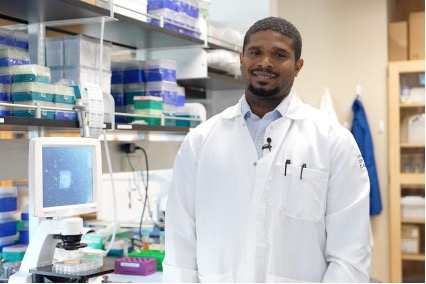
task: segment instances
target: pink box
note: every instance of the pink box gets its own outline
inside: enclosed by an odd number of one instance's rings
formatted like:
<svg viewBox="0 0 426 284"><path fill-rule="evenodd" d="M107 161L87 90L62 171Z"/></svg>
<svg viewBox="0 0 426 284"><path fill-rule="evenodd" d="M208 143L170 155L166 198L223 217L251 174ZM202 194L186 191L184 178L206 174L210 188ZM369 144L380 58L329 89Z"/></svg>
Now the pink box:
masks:
<svg viewBox="0 0 426 284"><path fill-rule="evenodd" d="M141 275L146 276L155 273L157 270L157 263L156 259L152 258L145 258L129 257L126 257L115 260L115 269L114 273L120 274L131 275Z"/></svg>

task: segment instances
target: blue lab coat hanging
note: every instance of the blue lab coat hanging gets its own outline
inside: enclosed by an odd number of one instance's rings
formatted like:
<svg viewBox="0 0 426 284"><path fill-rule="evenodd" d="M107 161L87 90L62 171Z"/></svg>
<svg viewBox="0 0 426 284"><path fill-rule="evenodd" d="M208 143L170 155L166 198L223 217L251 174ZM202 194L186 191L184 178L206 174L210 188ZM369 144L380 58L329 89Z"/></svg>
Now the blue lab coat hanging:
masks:
<svg viewBox="0 0 426 284"><path fill-rule="evenodd" d="M354 115L353 118L352 128L351 131L359 147L365 163L368 173L370 181L370 215L377 215L381 213L382 207L380 191L376 167L372 138L364 108L361 101L357 98L356 98L352 106L352 110Z"/></svg>

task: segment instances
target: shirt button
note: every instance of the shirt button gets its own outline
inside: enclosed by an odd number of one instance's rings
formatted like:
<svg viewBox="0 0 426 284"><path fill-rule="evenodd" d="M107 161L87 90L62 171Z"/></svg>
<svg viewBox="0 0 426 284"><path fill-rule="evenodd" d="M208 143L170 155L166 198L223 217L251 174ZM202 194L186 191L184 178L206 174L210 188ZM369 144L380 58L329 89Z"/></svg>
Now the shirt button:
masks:
<svg viewBox="0 0 426 284"><path fill-rule="evenodd" d="M254 162L253 165L256 166L257 166L257 162Z"/></svg>
<svg viewBox="0 0 426 284"><path fill-rule="evenodd" d="M243 127L247 126L243 123L243 125L242 123Z"/></svg>

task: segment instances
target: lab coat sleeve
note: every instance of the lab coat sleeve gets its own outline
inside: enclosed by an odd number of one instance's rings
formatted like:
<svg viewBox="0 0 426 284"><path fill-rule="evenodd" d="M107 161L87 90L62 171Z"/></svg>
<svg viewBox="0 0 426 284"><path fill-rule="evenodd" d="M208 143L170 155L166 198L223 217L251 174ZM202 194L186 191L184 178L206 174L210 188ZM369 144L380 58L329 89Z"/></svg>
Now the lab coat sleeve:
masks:
<svg viewBox="0 0 426 284"><path fill-rule="evenodd" d="M340 130L336 134L332 134L334 142L331 149L329 188L327 198L326 216L325 217L327 238L325 252L326 260L328 264L328 268L323 278L323 282L370 282L370 276L371 257L370 238L369 201L369 191L370 187L369 182L368 173L358 147L351 133L345 128Z"/></svg>
<svg viewBox="0 0 426 284"><path fill-rule="evenodd" d="M173 179L166 207L165 224L165 258L163 262L163 282L198 282L196 251L195 212L195 203L194 180L196 168L196 158L195 153L187 135L178 152L175 161L173 173Z"/></svg>

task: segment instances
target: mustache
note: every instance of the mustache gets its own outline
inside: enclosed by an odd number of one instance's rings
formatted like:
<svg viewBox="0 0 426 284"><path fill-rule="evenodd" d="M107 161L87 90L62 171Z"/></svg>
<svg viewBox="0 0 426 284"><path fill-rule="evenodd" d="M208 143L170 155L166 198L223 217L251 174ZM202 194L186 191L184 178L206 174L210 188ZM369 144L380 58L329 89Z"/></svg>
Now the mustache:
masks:
<svg viewBox="0 0 426 284"><path fill-rule="evenodd" d="M264 72L269 73L273 75L278 76L279 74L275 72L269 67L263 67L259 66L257 67L251 68L250 71L251 73L256 72Z"/></svg>

